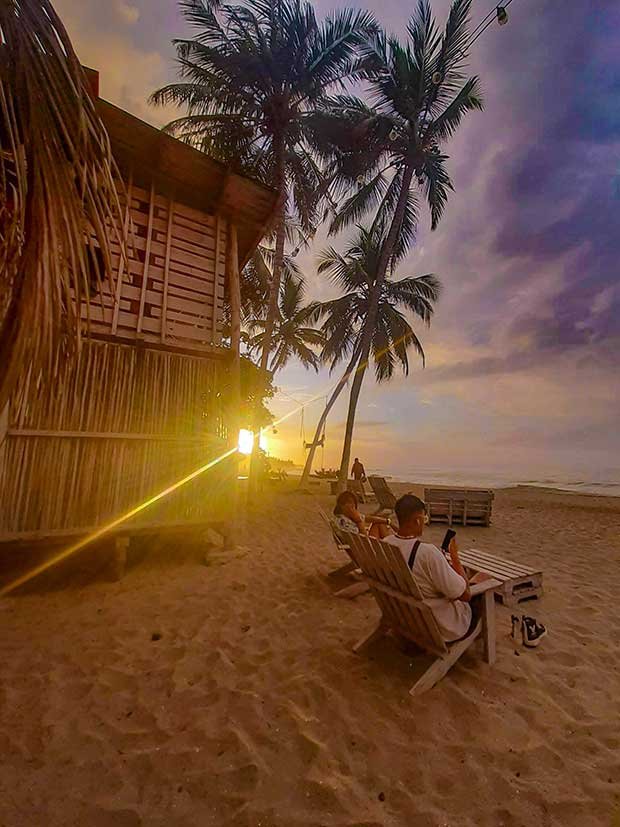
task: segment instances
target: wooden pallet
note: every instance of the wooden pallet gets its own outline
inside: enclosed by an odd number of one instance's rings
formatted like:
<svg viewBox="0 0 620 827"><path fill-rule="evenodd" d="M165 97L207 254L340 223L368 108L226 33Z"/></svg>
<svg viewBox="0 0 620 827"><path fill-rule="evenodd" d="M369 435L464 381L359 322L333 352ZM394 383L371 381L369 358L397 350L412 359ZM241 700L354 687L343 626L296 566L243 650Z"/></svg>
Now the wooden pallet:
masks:
<svg viewBox="0 0 620 827"><path fill-rule="evenodd" d="M466 525L482 525L487 526L491 523L492 506L494 495L493 490L433 488L425 488L425 498L430 522L444 522L451 526L455 523Z"/></svg>
<svg viewBox="0 0 620 827"><path fill-rule="evenodd" d="M544 574L540 571L475 549L459 551L459 556L464 567L475 572L486 572L502 583L495 592L497 598L505 605L509 607L515 607L520 601L541 597L543 593L542 579Z"/></svg>

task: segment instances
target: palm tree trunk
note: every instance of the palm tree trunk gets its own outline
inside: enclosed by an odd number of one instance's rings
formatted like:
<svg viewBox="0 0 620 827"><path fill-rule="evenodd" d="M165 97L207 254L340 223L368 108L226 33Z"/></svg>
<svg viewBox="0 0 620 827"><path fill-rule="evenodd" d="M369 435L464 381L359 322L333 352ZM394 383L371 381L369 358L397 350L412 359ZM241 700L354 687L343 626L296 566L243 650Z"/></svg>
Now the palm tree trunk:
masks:
<svg viewBox="0 0 620 827"><path fill-rule="evenodd" d="M356 346L352 357L345 372L334 389L326 404L325 408L319 420L315 433L312 445L311 445L298 488L303 490L307 485L317 447L317 443L324 425L331 410L337 399L347 383L359 357L360 351L360 346Z"/></svg>
<svg viewBox="0 0 620 827"><path fill-rule="evenodd" d="M279 198L275 221L276 239L271 283L269 289L269 299L260 364L261 376L265 376L268 370L269 358L272 348L272 340L278 308L281 278L284 259L284 250L286 234L286 184L283 136L279 135L274 138L274 153L276 157L275 186L279 193ZM251 495L255 494L258 488L258 450L259 446L258 434L261 426L256 415L252 430L256 435L250 463L250 469L249 490Z"/></svg>
<svg viewBox="0 0 620 827"><path fill-rule="evenodd" d="M286 232L286 188L284 154L284 145L282 137L278 136L278 140L274 142L274 151L276 155L276 187L279 192L279 201L275 227L276 233L276 239L272 272L269 295L269 301L264 334L263 347L261 355L260 367L262 371L268 370L269 357L272 347L273 332L278 311L278 304L284 257L284 251Z"/></svg>
<svg viewBox="0 0 620 827"><path fill-rule="evenodd" d="M340 492L346 490L351 452L352 439L357 405L365 373L368 366L373 334L377 320L379 300L390 260L391 260L406 207L414 170L412 166L407 166L404 171L397 205L387 237L383 246L377 266L376 278L370 298L368 315L364 325L359 365L355 375L351 390L337 490Z"/></svg>

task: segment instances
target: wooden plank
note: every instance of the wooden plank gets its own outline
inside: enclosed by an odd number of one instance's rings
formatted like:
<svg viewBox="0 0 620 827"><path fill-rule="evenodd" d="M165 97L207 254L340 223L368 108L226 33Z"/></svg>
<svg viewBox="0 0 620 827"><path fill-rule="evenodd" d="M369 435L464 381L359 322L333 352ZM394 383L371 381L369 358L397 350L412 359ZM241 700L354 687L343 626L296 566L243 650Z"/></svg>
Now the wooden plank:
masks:
<svg viewBox="0 0 620 827"><path fill-rule="evenodd" d="M116 333L118 321L118 316L120 308L120 300L124 270L126 263L126 251L121 250L117 274L117 281L115 287L115 300L112 318L111 331L114 335ZM133 170L130 170L128 186L127 201L124 223L124 236L129 244L130 209L133 185Z"/></svg>
<svg viewBox="0 0 620 827"><path fill-rule="evenodd" d="M147 230L147 234L145 252L145 257L142 280L140 301L137 324L137 333L141 332L143 324L144 310L148 280L148 274L150 255L152 240L152 226L155 204L155 187L154 180L152 180L150 192L149 211L149 220Z"/></svg>
<svg viewBox="0 0 620 827"><path fill-rule="evenodd" d="M169 279L170 261L171 245L174 208L174 198L170 197L168 205L168 217L166 239L166 249L164 263L164 273L161 322L161 339L162 343L166 341L167 331L167 313L169 297L168 295L169 289Z"/></svg>
<svg viewBox="0 0 620 827"><path fill-rule="evenodd" d="M217 295L217 285L219 277L220 260L222 247L221 235L222 229L222 220L219 213L216 218L216 237L215 260L215 268L214 272L215 278L215 290ZM211 341L216 343L217 337L217 321L218 323L217 313L214 309L212 320L212 334Z"/></svg>
<svg viewBox="0 0 620 827"><path fill-rule="evenodd" d="M31 429L8 429L7 438L43 438L66 439L102 439L125 440L144 440L158 442L162 441L183 444L195 444L213 445L216 440L212 435L192 436L174 436L156 433L117 432L107 431L96 432L92 431L83 431Z"/></svg>
<svg viewBox="0 0 620 827"><path fill-rule="evenodd" d="M429 690L441 680L462 655L475 641L480 634L481 628L481 623L479 623L472 633L462 641L458 641L450 646L446 654L437 658L419 678L410 690L411 696L418 696Z"/></svg>
<svg viewBox="0 0 620 827"><path fill-rule="evenodd" d="M465 550L467 554L473 554L480 558L487 558L489 561L502 563L507 566L517 570L521 570L525 573L529 573L532 571L538 571L537 569L533 569L529 566L509 560L479 549L472 548Z"/></svg>
<svg viewBox="0 0 620 827"><path fill-rule="evenodd" d="M460 552L462 558L464 554L468 560L478 563L492 565L503 570L513 576L517 576L528 575L534 573L539 573L541 570L513 562L476 549L468 549Z"/></svg>

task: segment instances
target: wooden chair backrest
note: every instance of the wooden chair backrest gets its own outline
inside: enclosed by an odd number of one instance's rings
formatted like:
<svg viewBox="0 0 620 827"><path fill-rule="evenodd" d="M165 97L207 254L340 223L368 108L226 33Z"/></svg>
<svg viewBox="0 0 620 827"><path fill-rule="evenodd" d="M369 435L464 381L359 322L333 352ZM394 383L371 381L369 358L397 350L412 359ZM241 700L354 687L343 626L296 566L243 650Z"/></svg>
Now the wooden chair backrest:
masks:
<svg viewBox="0 0 620 827"><path fill-rule="evenodd" d="M384 478L377 476L369 476L368 480L372 489L375 494L380 505L385 508L393 509L396 502L396 497L391 490Z"/></svg>
<svg viewBox="0 0 620 827"><path fill-rule="evenodd" d="M421 648L435 654L445 654L448 650L431 610L424 602L422 594L399 549L387 543L362 535L350 533L343 533L343 537L350 547L350 554L364 574L372 590L386 622L398 632L415 643Z"/></svg>
<svg viewBox="0 0 620 827"><path fill-rule="evenodd" d="M318 510L320 515L330 530L333 538L338 548L349 553L349 546L347 542L344 538L346 534L345 532L340 532L333 523L327 514L323 509L319 508Z"/></svg>

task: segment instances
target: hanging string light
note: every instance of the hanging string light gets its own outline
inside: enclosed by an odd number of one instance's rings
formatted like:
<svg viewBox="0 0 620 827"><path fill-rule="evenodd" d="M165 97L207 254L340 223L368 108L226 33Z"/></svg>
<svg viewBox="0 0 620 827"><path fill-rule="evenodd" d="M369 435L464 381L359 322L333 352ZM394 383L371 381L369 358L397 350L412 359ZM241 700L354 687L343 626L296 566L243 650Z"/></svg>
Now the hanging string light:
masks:
<svg viewBox="0 0 620 827"><path fill-rule="evenodd" d="M497 6L496 13L497 11L497 20L500 25L506 25L508 22L508 15L505 7L501 6Z"/></svg>

